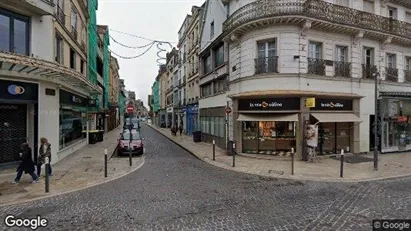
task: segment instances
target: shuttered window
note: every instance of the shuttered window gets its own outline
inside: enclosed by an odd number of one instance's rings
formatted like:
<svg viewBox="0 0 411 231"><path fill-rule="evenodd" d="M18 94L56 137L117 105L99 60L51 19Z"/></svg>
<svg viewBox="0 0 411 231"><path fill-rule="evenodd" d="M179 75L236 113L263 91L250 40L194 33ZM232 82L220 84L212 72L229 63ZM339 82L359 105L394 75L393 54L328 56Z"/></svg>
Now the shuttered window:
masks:
<svg viewBox="0 0 411 231"><path fill-rule="evenodd" d="M371 13L374 13L374 2L369 0L364 0L363 3L363 11Z"/></svg>

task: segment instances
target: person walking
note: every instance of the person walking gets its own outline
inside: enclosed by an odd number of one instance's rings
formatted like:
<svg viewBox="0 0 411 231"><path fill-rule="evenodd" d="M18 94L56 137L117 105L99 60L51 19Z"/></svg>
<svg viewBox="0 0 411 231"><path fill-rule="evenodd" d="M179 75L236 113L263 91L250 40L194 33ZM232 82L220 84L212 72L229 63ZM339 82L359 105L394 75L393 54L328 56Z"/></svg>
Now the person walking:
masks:
<svg viewBox="0 0 411 231"><path fill-rule="evenodd" d="M39 156L37 164L37 176L40 177L41 169L42 165L45 164L46 164L46 157L50 158L49 159L49 164L51 161L51 145L45 137L43 137L40 139ZM51 165L49 165L48 171L48 175L51 176L52 176L52 172Z"/></svg>
<svg viewBox="0 0 411 231"><path fill-rule="evenodd" d="M181 122L178 129L180 134L181 137L182 135L183 127L183 123Z"/></svg>
<svg viewBox="0 0 411 231"><path fill-rule="evenodd" d="M19 153L21 160L22 160L17 169L17 175L15 179L14 179L12 183L14 184L18 184L23 174L23 172L30 175L32 177L33 181L32 183L37 183L38 181L38 177L35 173L35 164L32 159L32 151L28 143L24 143L20 145L20 153Z"/></svg>

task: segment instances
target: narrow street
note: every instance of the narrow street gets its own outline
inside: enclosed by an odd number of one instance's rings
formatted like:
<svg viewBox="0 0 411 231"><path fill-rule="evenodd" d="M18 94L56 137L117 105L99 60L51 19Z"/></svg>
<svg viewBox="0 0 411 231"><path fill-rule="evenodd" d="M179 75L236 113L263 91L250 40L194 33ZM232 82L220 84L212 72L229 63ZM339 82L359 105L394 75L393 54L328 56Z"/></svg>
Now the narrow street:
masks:
<svg viewBox="0 0 411 231"><path fill-rule="evenodd" d="M53 230L340 230L371 230L372 219L393 218L406 218L411 210L411 178L406 179L364 183L338 183L304 182L259 177L222 169L212 166L197 159L148 126L142 125L142 132L147 150L145 165L138 170L122 178L81 191L18 205L0 207L3 225L0 226L2 230L11 230L4 225L4 217L9 214L21 217L34 217L38 215L48 219L50 223L46 229Z"/></svg>

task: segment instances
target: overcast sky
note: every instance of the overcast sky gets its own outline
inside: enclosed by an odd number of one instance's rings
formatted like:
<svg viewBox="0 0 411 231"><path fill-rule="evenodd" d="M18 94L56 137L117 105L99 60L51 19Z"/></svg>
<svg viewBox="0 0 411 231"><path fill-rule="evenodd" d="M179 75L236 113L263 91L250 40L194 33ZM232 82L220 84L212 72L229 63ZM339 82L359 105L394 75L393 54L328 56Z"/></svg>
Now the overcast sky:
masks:
<svg viewBox="0 0 411 231"><path fill-rule="evenodd" d="M206 0L99 0L99 6L97 16L97 24L106 25L111 29L128 33L156 40L160 40L172 42L173 46L177 46L178 36L178 31L183 22L186 15L190 14L192 5L201 6ZM142 99L146 107L148 108L147 104L148 96L151 92L151 86L158 72L157 55L158 48L154 45L153 48L140 58L126 60L117 57L120 68L120 78L125 79L126 89L131 90L136 92L136 97ZM150 41L130 36L113 31L110 31L110 35L118 42L122 43L129 46L141 46L150 43ZM122 56L130 57L139 55L147 49L130 49L117 44L111 39L110 49L114 52ZM164 45L168 52L170 50L169 46ZM161 55L165 57L164 51Z"/></svg>

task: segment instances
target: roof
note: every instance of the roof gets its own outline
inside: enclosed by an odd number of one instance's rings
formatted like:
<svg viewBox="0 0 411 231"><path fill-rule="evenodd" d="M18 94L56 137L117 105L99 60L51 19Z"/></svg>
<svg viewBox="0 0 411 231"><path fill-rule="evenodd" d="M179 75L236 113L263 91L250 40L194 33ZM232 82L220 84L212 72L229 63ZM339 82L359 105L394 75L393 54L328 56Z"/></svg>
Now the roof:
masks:
<svg viewBox="0 0 411 231"><path fill-rule="evenodd" d="M356 94L348 93L329 92L313 91L288 90L263 90L261 91L252 91L244 92L236 94L229 95L228 97L233 98L248 98L259 97L280 96L295 96L316 97L331 97L350 98L354 99L355 98L362 98L364 97Z"/></svg>

